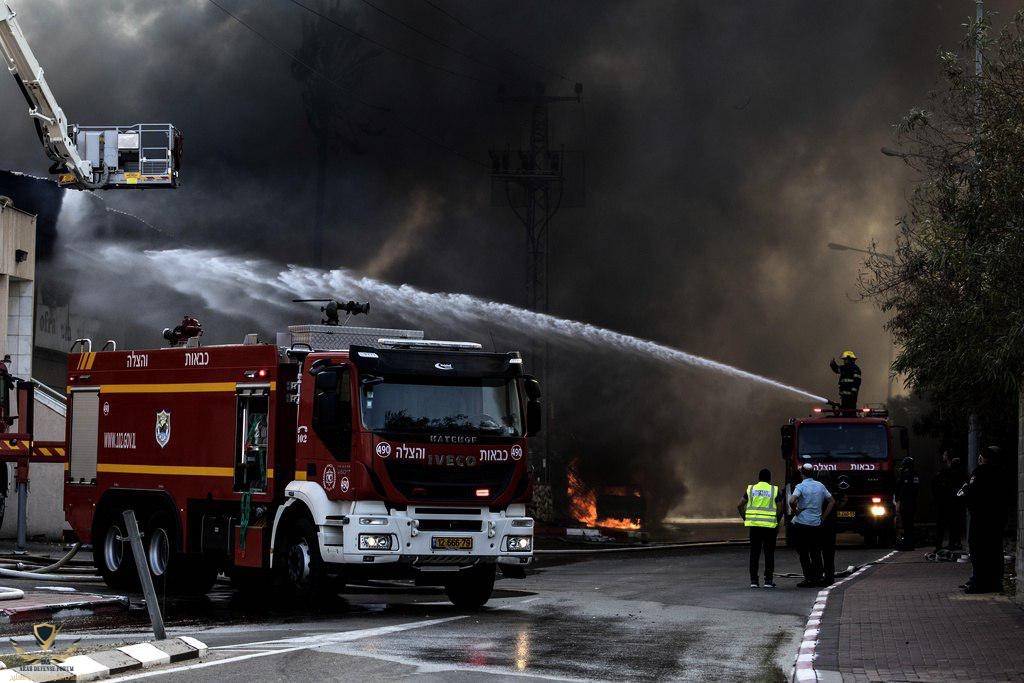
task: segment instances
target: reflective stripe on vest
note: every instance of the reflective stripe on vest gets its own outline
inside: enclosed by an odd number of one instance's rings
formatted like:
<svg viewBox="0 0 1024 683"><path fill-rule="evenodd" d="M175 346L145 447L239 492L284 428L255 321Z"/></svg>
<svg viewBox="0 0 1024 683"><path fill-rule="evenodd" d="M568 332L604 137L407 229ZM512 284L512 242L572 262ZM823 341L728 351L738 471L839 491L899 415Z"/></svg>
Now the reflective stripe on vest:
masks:
<svg viewBox="0 0 1024 683"><path fill-rule="evenodd" d="M778 487L765 482L760 482L747 488L747 504L745 512L745 526L752 527L776 528L778 523L777 514L777 505Z"/></svg>

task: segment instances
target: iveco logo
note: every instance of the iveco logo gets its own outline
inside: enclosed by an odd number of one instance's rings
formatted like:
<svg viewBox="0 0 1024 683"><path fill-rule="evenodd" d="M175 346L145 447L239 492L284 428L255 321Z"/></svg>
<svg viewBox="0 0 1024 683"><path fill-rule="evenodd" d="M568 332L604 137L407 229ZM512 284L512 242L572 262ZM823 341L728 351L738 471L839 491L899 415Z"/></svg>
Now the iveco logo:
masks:
<svg viewBox="0 0 1024 683"><path fill-rule="evenodd" d="M838 488L845 490L850 488L850 483L847 477L843 476L838 479Z"/></svg>
<svg viewBox="0 0 1024 683"><path fill-rule="evenodd" d="M434 367L439 370L449 371L454 369L452 364L448 363L434 363Z"/></svg>

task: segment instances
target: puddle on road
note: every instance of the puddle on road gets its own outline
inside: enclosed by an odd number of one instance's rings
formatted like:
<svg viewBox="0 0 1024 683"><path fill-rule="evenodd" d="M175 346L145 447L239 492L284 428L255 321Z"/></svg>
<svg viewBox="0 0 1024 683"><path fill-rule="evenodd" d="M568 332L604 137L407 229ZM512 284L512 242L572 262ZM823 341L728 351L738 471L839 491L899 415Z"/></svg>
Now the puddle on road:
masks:
<svg viewBox="0 0 1024 683"><path fill-rule="evenodd" d="M448 629L441 636L420 630L401 641L388 643L388 650L397 657L440 665L506 668L516 672L606 680L655 680L680 676L679 658L693 648L699 638L692 632L668 629L652 632L622 617L592 616L570 613L557 605L531 606L530 611L490 610L470 617L474 623L472 636ZM369 652L377 650L376 644L368 643L353 649Z"/></svg>

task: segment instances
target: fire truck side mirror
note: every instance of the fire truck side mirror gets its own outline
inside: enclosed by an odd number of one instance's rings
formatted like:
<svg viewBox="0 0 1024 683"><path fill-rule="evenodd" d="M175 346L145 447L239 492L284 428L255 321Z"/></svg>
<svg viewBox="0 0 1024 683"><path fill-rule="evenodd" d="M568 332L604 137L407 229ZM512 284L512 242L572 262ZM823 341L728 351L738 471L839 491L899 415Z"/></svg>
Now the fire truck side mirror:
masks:
<svg viewBox="0 0 1024 683"><path fill-rule="evenodd" d="M536 400L531 400L527 402L526 419L526 436L534 436L541 432L542 408L540 402Z"/></svg>
<svg viewBox="0 0 1024 683"><path fill-rule="evenodd" d="M524 377L524 389L527 396L530 401L537 401L542 395L540 383L535 377L529 376Z"/></svg>
<svg viewBox="0 0 1024 683"><path fill-rule="evenodd" d="M781 453L783 458L785 459L789 457L793 450L795 437L795 426L786 424L781 427Z"/></svg>

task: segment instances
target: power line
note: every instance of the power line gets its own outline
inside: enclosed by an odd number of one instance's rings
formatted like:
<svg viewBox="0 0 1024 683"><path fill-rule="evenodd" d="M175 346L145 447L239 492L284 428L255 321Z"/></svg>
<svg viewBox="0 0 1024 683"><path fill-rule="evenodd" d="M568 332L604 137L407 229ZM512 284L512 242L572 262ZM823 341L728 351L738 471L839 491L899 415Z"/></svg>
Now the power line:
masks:
<svg viewBox="0 0 1024 683"><path fill-rule="evenodd" d="M293 4L321 18L339 28L361 39L404 58L432 69L440 71L456 77L464 78L485 85L496 85L496 82L479 78L475 76L434 64L428 61L385 44L364 33L345 25L326 14L295 0L287 0Z"/></svg>
<svg viewBox="0 0 1024 683"><path fill-rule="evenodd" d="M348 88L332 79L314 67L306 63L293 53L232 13L215 0L207 0L229 17L263 40L267 42L312 73L338 88L348 93L355 102L369 108L387 114L396 125L422 139L461 158L478 166L489 168L489 165L462 152L448 145L442 141L410 125L395 116L390 108L368 102L357 97Z"/></svg>
<svg viewBox="0 0 1024 683"><path fill-rule="evenodd" d="M367 107L378 111L389 112L389 108L362 100L352 93L350 89L326 75L313 66L305 62L292 52L231 12L215 0L207 0L232 19L308 70L312 73L349 94L354 101Z"/></svg>
<svg viewBox="0 0 1024 683"><path fill-rule="evenodd" d="M496 71L519 81L525 80L517 74L508 71L500 67L481 60L471 54L453 46L425 32L408 22L395 15L390 13L369 0L360 0L365 4L381 14L393 20L414 33L467 59L477 64Z"/></svg>
<svg viewBox="0 0 1024 683"><path fill-rule="evenodd" d="M513 55L537 68L566 81L571 82L572 80L562 72L552 69L537 61L500 43L479 31L458 17L437 4L431 0L423 0L425 3L457 24L478 37Z"/></svg>

